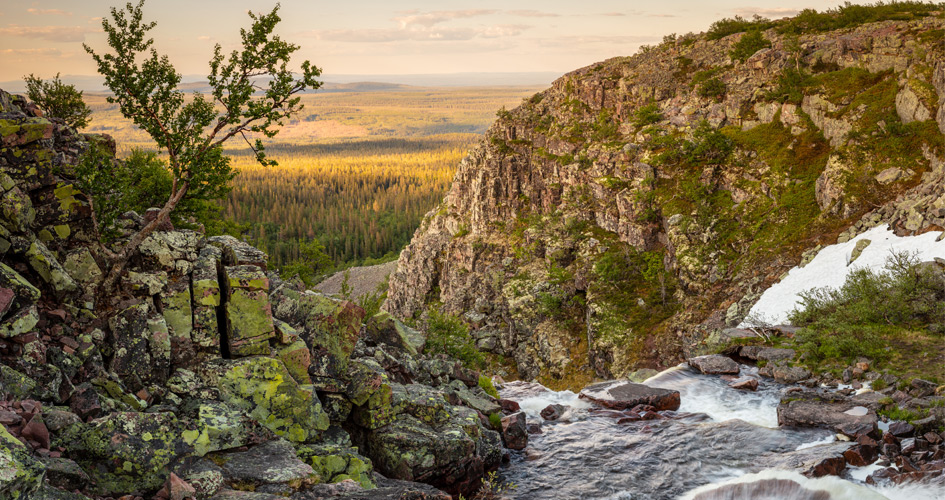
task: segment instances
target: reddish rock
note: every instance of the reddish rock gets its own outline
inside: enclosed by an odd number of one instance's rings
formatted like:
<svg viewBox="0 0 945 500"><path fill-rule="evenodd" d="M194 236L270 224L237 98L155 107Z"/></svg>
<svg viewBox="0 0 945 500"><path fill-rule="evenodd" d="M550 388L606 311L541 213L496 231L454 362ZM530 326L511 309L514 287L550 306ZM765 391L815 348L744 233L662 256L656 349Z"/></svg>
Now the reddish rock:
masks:
<svg viewBox="0 0 945 500"><path fill-rule="evenodd" d="M873 463L878 457L878 448L874 445L868 445L858 444L843 453L846 462L852 466L859 467L865 466Z"/></svg>
<svg viewBox="0 0 945 500"><path fill-rule="evenodd" d="M611 381L591 385L582 390L579 397L610 409L622 410L635 407L642 404L652 405L658 411L670 410L675 411L680 407L680 395L678 391L651 387L626 381Z"/></svg>
<svg viewBox="0 0 945 500"><path fill-rule="evenodd" d="M526 417L524 413L520 412L505 417L501 419L502 435L503 440L507 448L515 450L523 450L527 446L528 434L526 422Z"/></svg>
<svg viewBox="0 0 945 500"><path fill-rule="evenodd" d="M739 381L735 381L729 384L730 387L740 390L755 391L757 390L759 385L758 380L753 378L743 380Z"/></svg>
<svg viewBox="0 0 945 500"><path fill-rule="evenodd" d="M172 472L165 483L163 488L157 493L156 497L169 500L186 500L196 498L196 489Z"/></svg>
<svg viewBox="0 0 945 500"><path fill-rule="evenodd" d="M564 414L567 409L567 407L563 405L555 404L550 404L540 412L541 417L546 420L552 421L557 420Z"/></svg>
<svg viewBox="0 0 945 500"><path fill-rule="evenodd" d="M900 438L912 436L914 434L915 430L914 426L906 422L895 422L889 425L888 433Z"/></svg>
<svg viewBox="0 0 945 500"><path fill-rule="evenodd" d="M10 309L15 298L15 294L13 290L6 288L0 288L0 319L2 319Z"/></svg>
<svg viewBox="0 0 945 500"><path fill-rule="evenodd" d="M499 399L498 403L502 409L502 412L508 415L515 413L520 411L520 406L518 402L512 400L506 399Z"/></svg>

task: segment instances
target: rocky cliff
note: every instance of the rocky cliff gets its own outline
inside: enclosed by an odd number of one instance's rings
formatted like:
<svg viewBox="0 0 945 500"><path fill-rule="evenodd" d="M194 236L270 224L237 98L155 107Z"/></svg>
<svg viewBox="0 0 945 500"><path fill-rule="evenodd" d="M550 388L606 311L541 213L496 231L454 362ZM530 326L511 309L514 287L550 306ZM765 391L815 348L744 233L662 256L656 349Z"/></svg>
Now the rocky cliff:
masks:
<svg viewBox="0 0 945 500"><path fill-rule="evenodd" d="M100 286L106 264L87 198L73 187L73 168L93 141L115 149L108 137L78 134L58 120L50 120L26 100L0 92L0 424L0 499L152 498L303 498L450 498L440 490L414 481L423 482L454 493L474 491L484 473L497 467L506 453L497 423L501 407L479 387L479 375L450 358L423 355L424 337L385 313L370 318L355 304L312 292L269 271L266 254L232 237L207 237L196 232L165 227L149 236L133 259L116 293L102 294ZM150 215L129 212L117 222L125 237L140 228Z"/></svg>
<svg viewBox="0 0 945 500"><path fill-rule="evenodd" d="M385 308L397 317L421 319L428 306L461 316L472 326L480 347L507 359L525 378L537 378L548 385L578 388L590 378L619 376L644 367L668 366L702 349L720 330L740 323L760 293L819 245L841 241L878 224L889 224L901 235L945 227L945 50L941 14L916 20L873 23L838 31L789 37L775 27L763 32L763 44L744 60L733 59L733 47L744 47L745 32L713 40L704 34L670 38L631 57L615 58L569 73L513 110L502 110L481 144L463 160L443 204L430 212L399 259Z"/></svg>

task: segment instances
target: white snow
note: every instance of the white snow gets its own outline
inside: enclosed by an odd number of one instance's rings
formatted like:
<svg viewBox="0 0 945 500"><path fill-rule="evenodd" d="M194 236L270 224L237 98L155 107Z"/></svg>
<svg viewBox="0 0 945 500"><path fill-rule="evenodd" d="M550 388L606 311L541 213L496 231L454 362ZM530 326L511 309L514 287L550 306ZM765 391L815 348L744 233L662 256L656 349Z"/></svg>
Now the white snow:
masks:
<svg viewBox="0 0 945 500"><path fill-rule="evenodd" d="M916 236L897 237L887 226L878 226L846 242L828 246L822 249L811 262L802 268L794 267L783 280L766 290L760 299L752 308L747 317L760 319L774 325L788 323L788 313L794 310L800 302L800 293L815 288L828 288L837 289L842 285L850 272L857 268L867 267L878 271L884 268L887 258L894 253L904 251L916 254L921 261L929 261L937 257L945 259L945 240L935 241L943 234L939 232L931 232ZM853 263L849 263L852 253L858 242L864 239L872 241ZM752 326L746 321L740 327Z"/></svg>

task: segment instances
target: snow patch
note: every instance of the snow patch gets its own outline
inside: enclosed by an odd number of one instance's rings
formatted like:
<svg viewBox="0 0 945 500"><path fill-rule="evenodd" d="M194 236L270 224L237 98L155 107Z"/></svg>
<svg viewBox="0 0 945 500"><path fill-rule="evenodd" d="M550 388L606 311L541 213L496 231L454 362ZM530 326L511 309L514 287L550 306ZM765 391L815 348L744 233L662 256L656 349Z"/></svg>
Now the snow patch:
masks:
<svg viewBox="0 0 945 500"><path fill-rule="evenodd" d="M828 246L822 249L811 262L802 268L798 267L791 269L785 278L765 291L759 300L751 309L747 317L761 319L773 325L788 323L788 316L800 303L800 294L814 288L840 288L853 270L860 268L868 268L878 271L884 269L887 258L894 253L903 251L916 254L921 261L930 261L937 257L945 259L945 240L935 241L943 234L939 232L931 232L920 235L902 237L896 236L888 226L878 226L846 242ZM870 239L870 243L854 261L850 263L852 254L858 242ZM743 327L752 326L747 320L739 326Z"/></svg>

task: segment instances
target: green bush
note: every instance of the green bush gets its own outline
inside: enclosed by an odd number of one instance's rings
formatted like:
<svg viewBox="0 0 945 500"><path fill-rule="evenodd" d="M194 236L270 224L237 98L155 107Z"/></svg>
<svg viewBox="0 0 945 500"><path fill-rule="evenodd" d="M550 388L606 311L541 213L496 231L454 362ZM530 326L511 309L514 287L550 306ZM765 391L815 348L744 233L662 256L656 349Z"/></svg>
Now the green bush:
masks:
<svg viewBox="0 0 945 500"><path fill-rule="evenodd" d="M731 139L704 120L693 132L691 140L667 136L656 139L651 145L663 151L654 158L654 163L661 165L682 166L680 165L699 166L711 164L721 164L729 157L734 150L735 145Z"/></svg>
<svg viewBox="0 0 945 500"><path fill-rule="evenodd" d="M717 40L733 34L744 32L752 30L759 31L767 29L775 25L775 23L764 18L757 16L750 20L744 18L740 16L736 16L733 18L726 18L716 21L710 27L707 33L707 39L712 40Z"/></svg>
<svg viewBox="0 0 945 500"><path fill-rule="evenodd" d="M854 27L867 23L891 20L910 20L928 16L935 12L945 9L945 4L939 3L916 1L892 1L890 2L878 2L874 4L858 5L847 2L841 6L821 12L811 9L804 9L798 15L779 26L777 30L783 33L801 34L822 32Z"/></svg>
<svg viewBox="0 0 945 500"><path fill-rule="evenodd" d="M473 368L482 368L485 364L485 357L476 347L475 343L470 334L468 326L459 318L453 315L442 313L436 308L430 307L427 325L427 341L426 346L427 352L434 354L445 354L461 361L467 366Z"/></svg>
<svg viewBox="0 0 945 500"><path fill-rule="evenodd" d="M714 77L705 81L698 85L697 92L698 95L703 98L710 98L719 101L723 98L727 90L726 84L718 78Z"/></svg>
<svg viewBox="0 0 945 500"><path fill-rule="evenodd" d="M491 396L496 399L500 398L499 394L493 383L491 378L485 375L480 375L478 381L478 386L485 392Z"/></svg>
<svg viewBox="0 0 945 500"><path fill-rule="evenodd" d="M31 74L23 78L27 86L27 97L41 108L48 116L61 119L75 129L84 128L88 123L92 112L84 102L82 91L77 91L73 85L63 84L58 73L55 77L47 82Z"/></svg>
<svg viewBox="0 0 945 500"><path fill-rule="evenodd" d="M771 47L771 42L765 38L760 30L754 29L749 31L738 40L733 46L730 55L733 59L744 62L758 51L762 49Z"/></svg>
<svg viewBox="0 0 945 500"><path fill-rule="evenodd" d="M637 109L634 113L633 123L635 127L639 128L656 123L662 120L663 116L660 111L658 104L654 102L650 103Z"/></svg>
<svg viewBox="0 0 945 500"><path fill-rule="evenodd" d="M896 253L888 259L884 270L878 272L865 268L855 269L839 289L814 289L801 295L801 306L789 315L790 323L803 327L798 337L807 356L816 362L837 359L850 361L862 355L878 361L888 358L887 339L903 331L922 330L937 333L940 325L945 324L945 288L942 271L932 268L937 264L921 264L914 254Z"/></svg>

